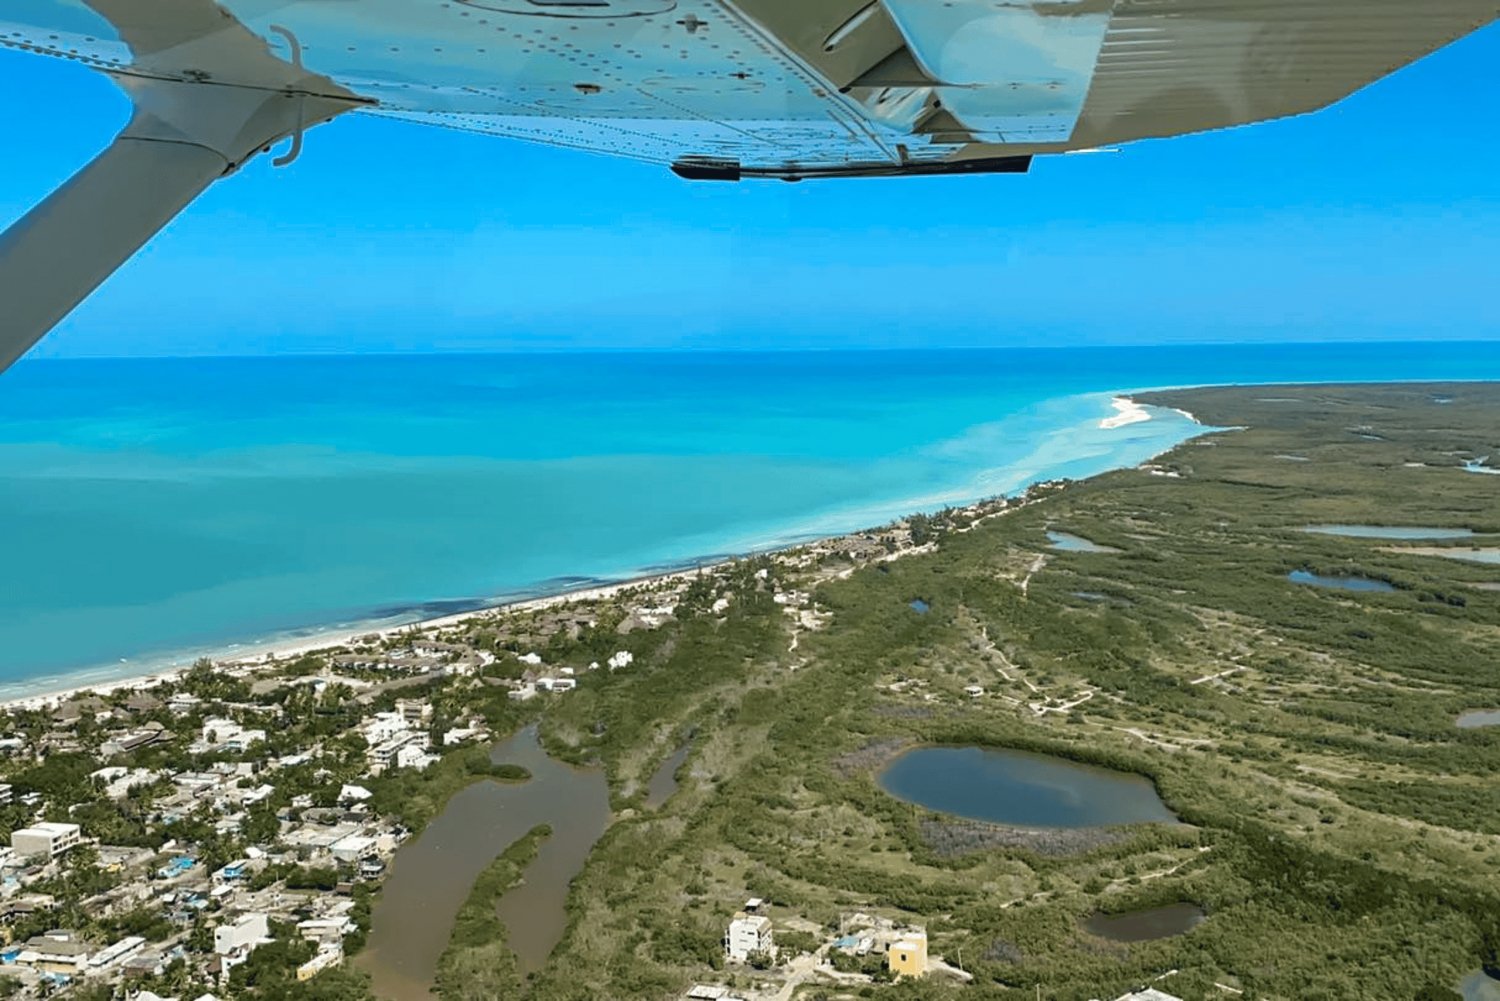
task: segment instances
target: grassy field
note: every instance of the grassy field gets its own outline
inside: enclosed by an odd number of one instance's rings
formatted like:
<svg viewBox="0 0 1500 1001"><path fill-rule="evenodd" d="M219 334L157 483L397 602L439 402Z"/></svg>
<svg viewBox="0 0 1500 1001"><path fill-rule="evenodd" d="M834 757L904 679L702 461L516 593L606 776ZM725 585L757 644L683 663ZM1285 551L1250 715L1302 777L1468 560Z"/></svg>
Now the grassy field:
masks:
<svg viewBox="0 0 1500 1001"><path fill-rule="evenodd" d="M772 997L788 972L724 966L718 940L729 917L747 896L766 897L782 941L809 948L855 910L926 926L932 950L975 976L894 984L789 983L782 996L1012 999L1106 999L1174 971L1157 986L1184 998L1405 999L1446 997L1500 942L1500 728L1460 730L1453 721L1464 710L1500 707L1500 589L1500 568L1409 549L1500 546L1500 478L1463 470L1464 461L1500 452L1500 387L1486 385L1192 389L1141 396L1142 402L1182 408L1218 428L1141 468L1041 489L1000 516L933 518L934 547L899 559L765 557L701 583L666 626L630 638L638 660L629 672L592 678L547 710L541 732L553 754L606 765L618 818L573 886L570 929L548 966L517 988L533 1000L676 997L694 982L731 984ZM928 742L1024 748L1147 774L1183 822L1067 835L956 821L896 801L878 788L877 770L902 748ZM1125 945L1087 935L1086 916L1183 901L1201 904L1208 920L1182 937ZM1331 523L1469 528L1479 535L1455 542L1399 542L1309 534L1304 526ZM645 781L689 731L696 733L677 793L656 811L644 808ZM616 642L612 636L556 637L546 654L550 663L589 662ZM1295 570L1385 582L1391 590L1366 593L1297 585L1286 576ZM1048 529L1071 532L1118 551L1078 554L1049 548ZM807 593L801 615L774 596Z"/></svg>

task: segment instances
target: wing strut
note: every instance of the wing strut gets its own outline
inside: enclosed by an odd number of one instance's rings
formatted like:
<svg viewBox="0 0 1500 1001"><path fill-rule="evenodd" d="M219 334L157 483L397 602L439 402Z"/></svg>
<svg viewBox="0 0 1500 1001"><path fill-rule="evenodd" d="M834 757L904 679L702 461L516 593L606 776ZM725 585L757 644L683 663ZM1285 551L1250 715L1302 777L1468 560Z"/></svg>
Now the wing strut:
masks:
<svg viewBox="0 0 1500 1001"><path fill-rule="evenodd" d="M299 140L303 129L357 106L357 100L291 89L279 90L120 76L116 79L135 101L135 113L127 126L103 153L0 236L0 373L9 367L211 184L287 135Z"/></svg>
<svg viewBox="0 0 1500 1001"><path fill-rule="evenodd" d="M224 159L205 147L139 140L122 135L100 156L0 236L0 371L12 364L227 169Z"/></svg>

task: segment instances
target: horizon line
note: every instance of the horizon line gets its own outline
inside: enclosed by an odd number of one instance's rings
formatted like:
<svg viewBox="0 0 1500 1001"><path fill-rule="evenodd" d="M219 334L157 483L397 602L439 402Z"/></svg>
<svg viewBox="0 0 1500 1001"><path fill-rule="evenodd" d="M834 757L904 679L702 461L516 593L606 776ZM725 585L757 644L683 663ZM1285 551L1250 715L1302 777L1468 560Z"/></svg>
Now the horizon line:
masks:
<svg viewBox="0 0 1500 1001"><path fill-rule="evenodd" d="M411 350L325 351L302 351L247 353L135 354L85 354L20 358L16 369L42 364L90 362L235 361L440 357L615 355L817 355L850 354L1056 352L1113 350L1298 348L1365 347L1500 345L1500 336L1452 338L1393 338L1305 340L1108 342L1052 345L1043 344L894 346L884 345L823 347L667 346L604 347L600 346L555 347L434 348Z"/></svg>

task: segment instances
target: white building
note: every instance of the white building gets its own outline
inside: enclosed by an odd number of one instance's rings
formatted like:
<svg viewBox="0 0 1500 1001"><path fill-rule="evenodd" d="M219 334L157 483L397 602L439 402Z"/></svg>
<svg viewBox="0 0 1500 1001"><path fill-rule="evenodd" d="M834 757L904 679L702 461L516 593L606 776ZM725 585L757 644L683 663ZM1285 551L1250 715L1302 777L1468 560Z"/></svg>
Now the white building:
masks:
<svg viewBox="0 0 1500 1001"><path fill-rule="evenodd" d="M410 727L419 728L431 718L433 710L430 704L422 700L397 700L396 705L396 712L400 713Z"/></svg>
<svg viewBox="0 0 1500 1001"><path fill-rule="evenodd" d="M270 940L267 914L262 913L252 913L243 915L235 921L219 925L214 930L214 951L221 956L252 952L256 946Z"/></svg>
<svg viewBox="0 0 1500 1001"><path fill-rule="evenodd" d="M402 712L378 712L363 726L363 733L368 744L372 746L377 746L409 733L410 727L406 717Z"/></svg>
<svg viewBox="0 0 1500 1001"><path fill-rule="evenodd" d="M618 651L608 659L607 662L608 668L612 671L624 668L630 665L634 660L634 656L632 652L628 651Z"/></svg>
<svg viewBox="0 0 1500 1001"><path fill-rule="evenodd" d="M429 754L425 748L415 741L403 746L396 751L393 763L396 768L413 768L419 770L424 770L438 760L437 756Z"/></svg>
<svg viewBox="0 0 1500 1001"><path fill-rule="evenodd" d="M742 912L736 915L728 927L723 942L727 959L738 962L745 962L753 952L761 952L771 955L775 954L771 920L763 915L749 915Z"/></svg>
<svg viewBox="0 0 1500 1001"><path fill-rule="evenodd" d="M126 798L133 790L147 786L158 780L165 773L141 768L132 769L117 766L103 768L91 773L90 777L104 783L104 792L107 797L118 800Z"/></svg>
<svg viewBox="0 0 1500 1001"><path fill-rule="evenodd" d="M371 774L379 775L387 768L397 764L397 755L403 748L417 744L420 735L403 730L397 735L372 746L367 750L366 755Z"/></svg>
<svg viewBox="0 0 1500 1001"><path fill-rule="evenodd" d="M31 827L15 830L11 836L11 846L18 855L45 855L48 859L55 858L81 842L81 830L78 824L42 822Z"/></svg>
<svg viewBox="0 0 1500 1001"><path fill-rule="evenodd" d="M351 784L343 784L339 794L339 803L360 803L368 800L373 796L372 792L363 786Z"/></svg>
<svg viewBox="0 0 1500 1001"><path fill-rule="evenodd" d="M122 964L144 950L147 940L138 936L130 936L123 939L93 955L88 962L89 972L97 972L113 965Z"/></svg>
<svg viewBox="0 0 1500 1001"><path fill-rule="evenodd" d="M266 731L262 729L246 729L233 720L222 718L212 718L203 723L201 742L211 747L237 751L246 750L254 744L266 741Z"/></svg>
<svg viewBox="0 0 1500 1001"><path fill-rule="evenodd" d="M468 726L466 727L455 727L443 733L442 742L444 746L453 746L469 740L478 739L484 736L486 731L479 727Z"/></svg>
<svg viewBox="0 0 1500 1001"><path fill-rule="evenodd" d="M352 834L338 840L329 846L329 852L338 861L352 864L375 850L376 842L374 838L364 835Z"/></svg>

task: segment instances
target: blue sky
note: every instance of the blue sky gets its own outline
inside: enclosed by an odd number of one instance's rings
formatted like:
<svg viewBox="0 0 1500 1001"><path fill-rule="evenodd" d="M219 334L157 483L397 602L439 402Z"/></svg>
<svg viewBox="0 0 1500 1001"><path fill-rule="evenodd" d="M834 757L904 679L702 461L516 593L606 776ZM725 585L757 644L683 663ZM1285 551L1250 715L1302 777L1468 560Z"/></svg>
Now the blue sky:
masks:
<svg viewBox="0 0 1500 1001"><path fill-rule="evenodd" d="M1500 77L1500 28L1493 26L1323 112L1302 119L1127 147L1117 154L1046 158L1028 176L723 185L683 182L661 168L353 115L311 132L301 161L278 171L264 157L208 193L37 349L38 356L510 349L977 346L1078 343L1500 338L1500 132L1493 100ZM0 223L17 217L105 144L126 118L127 104L108 80L71 64L0 51L0 132L9 138L0 166Z"/></svg>

